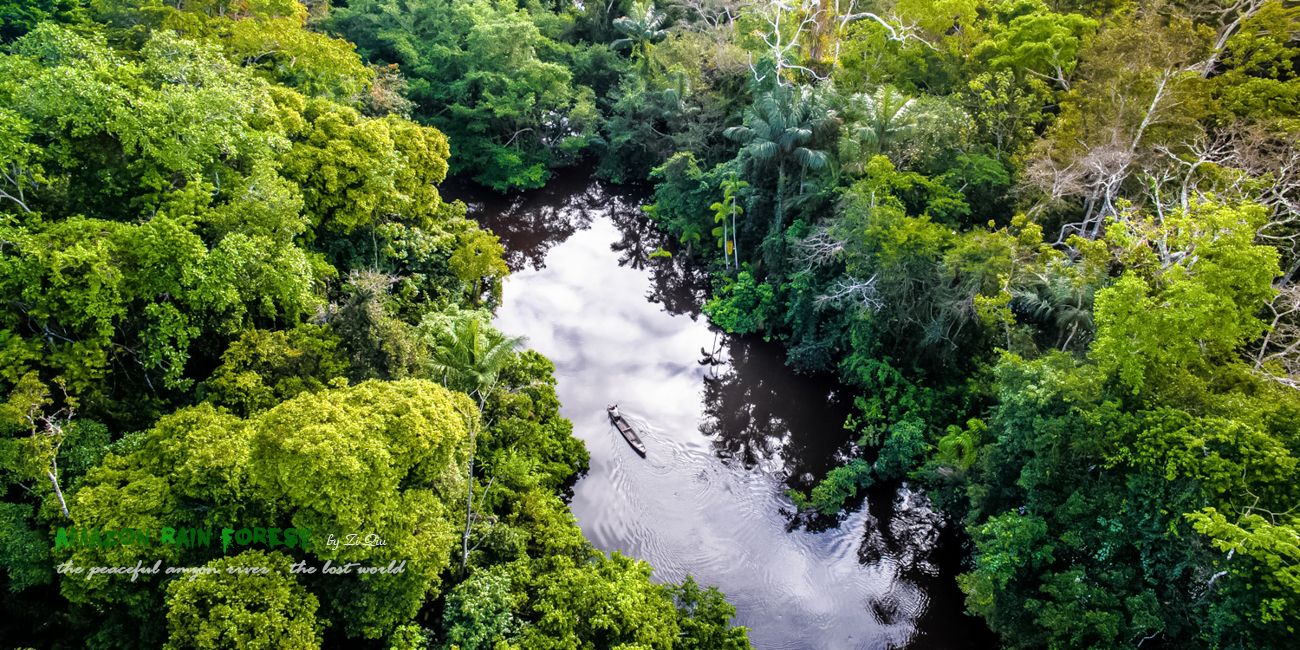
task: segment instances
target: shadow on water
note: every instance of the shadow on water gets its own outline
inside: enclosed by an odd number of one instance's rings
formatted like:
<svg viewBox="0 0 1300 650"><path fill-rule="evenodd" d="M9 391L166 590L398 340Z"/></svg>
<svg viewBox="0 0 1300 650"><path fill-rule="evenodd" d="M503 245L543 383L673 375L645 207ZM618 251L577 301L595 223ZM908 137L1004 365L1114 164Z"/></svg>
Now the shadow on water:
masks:
<svg viewBox="0 0 1300 650"><path fill-rule="evenodd" d="M466 178L451 178L438 189L445 201L460 200L467 205L469 216L497 235L506 252L505 259L512 273L529 268L540 269L545 267L545 257L550 249L566 240L576 232L588 228L596 215L602 214L609 206L604 203L612 198L586 173L558 175L543 188L519 193L500 194L478 185ZM615 194L613 200L627 203L640 202L635 196L619 197Z"/></svg>
<svg viewBox="0 0 1300 650"><path fill-rule="evenodd" d="M720 333L699 317L710 286L706 273L688 263L677 242L656 228L639 208L649 198L644 191L620 192L592 181L588 172L559 176L544 189L509 197L452 185L443 196L466 201L471 216L500 236L515 274L508 286L498 326L531 337L530 345L554 360L563 410L592 455L591 470L574 488L573 510L587 537L603 551L621 550L652 563L656 580L681 580L687 573L724 589L758 649L906 648L924 650L997 647L983 622L966 615L954 577L963 570L962 535L930 508L926 496L903 485L875 485L858 498L863 507L832 517L796 515L784 489L809 490L853 451L853 435L843 427L853 396L829 374L798 375L788 367L781 343ZM602 409L618 401L650 447L647 458L637 457L613 431ZM675 255L648 257L659 248Z"/></svg>
<svg viewBox="0 0 1300 650"><path fill-rule="evenodd" d="M980 618L965 613L964 595L955 585L955 577L968 569L964 566L966 537L939 513L931 509L931 503L924 493L912 490L904 486L877 485L868 490L865 505L867 513L862 540L858 550L858 561L867 566L887 562L899 567L898 577L917 585L927 594L929 601L914 622L916 632L905 648L911 650L924 650L946 648L999 648L998 639ZM884 624L899 616L899 612L889 606L890 600L872 602L872 614Z"/></svg>
<svg viewBox="0 0 1300 650"><path fill-rule="evenodd" d="M619 266L648 271L652 286L646 298L651 302L662 305L665 311L674 315L687 315L694 319L701 315L701 307L708 297L710 284L707 272L690 263L679 242L661 230L639 210L616 209L610 212L610 218L621 234L621 239L610 246L612 250L619 253ZM660 249L670 252L670 256L648 257ZM635 206L644 204L644 199Z"/></svg>
<svg viewBox="0 0 1300 650"><path fill-rule="evenodd" d="M724 336L720 346L725 355L710 355L717 365L704 378L704 411L700 431L711 438L717 454L727 462L738 462L747 470L761 465L766 471L784 473L787 488L808 491L831 469L847 458L852 446L853 436L843 426L853 404L852 396L830 374L796 375L784 364L784 352L779 343L764 341L757 337Z"/></svg>

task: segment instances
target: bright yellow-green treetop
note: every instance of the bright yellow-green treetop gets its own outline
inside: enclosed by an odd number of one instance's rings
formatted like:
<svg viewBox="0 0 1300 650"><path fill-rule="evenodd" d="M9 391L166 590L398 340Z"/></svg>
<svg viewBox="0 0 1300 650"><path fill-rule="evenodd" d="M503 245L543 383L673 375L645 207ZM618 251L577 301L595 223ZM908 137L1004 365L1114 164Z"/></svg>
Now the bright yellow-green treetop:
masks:
<svg viewBox="0 0 1300 650"><path fill-rule="evenodd" d="M377 638L412 617L426 598L435 596L455 538L455 508L448 505L462 492L467 417L476 417L476 408L466 396L421 379L394 382L366 382L356 386L304 394L252 418L244 420L206 404L182 410L161 420L157 426L133 437L87 476L87 483L71 505L73 523L81 528L122 529L279 527L312 530L307 548L292 549L296 560L386 566L391 562L407 562L403 573L326 576L321 598L352 633ZM187 549L170 545L71 548L62 558L81 566L135 565L136 561L193 564L222 553L219 543ZM146 601L153 583L100 579L64 581L64 595L76 601ZM386 546L327 546L327 535L376 534Z"/></svg>

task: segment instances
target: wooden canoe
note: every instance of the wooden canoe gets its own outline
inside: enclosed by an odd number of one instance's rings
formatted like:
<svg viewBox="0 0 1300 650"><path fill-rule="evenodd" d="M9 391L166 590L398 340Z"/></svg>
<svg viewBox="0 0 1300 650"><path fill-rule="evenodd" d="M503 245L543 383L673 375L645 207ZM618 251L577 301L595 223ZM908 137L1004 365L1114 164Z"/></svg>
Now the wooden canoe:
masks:
<svg viewBox="0 0 1300 650"><path fill-rule="evenodd" d="M611 421L633 449L641 456L645 456L646 452L646 447L642 441L627 421L625 417L620 414L616 405L607 407L607 412Z"/></svg>

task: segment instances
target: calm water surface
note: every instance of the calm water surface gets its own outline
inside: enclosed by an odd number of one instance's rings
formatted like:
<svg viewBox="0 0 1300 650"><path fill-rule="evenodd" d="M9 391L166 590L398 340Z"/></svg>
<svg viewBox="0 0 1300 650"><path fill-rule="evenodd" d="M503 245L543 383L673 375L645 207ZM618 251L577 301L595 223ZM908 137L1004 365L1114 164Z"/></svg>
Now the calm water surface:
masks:
<svg viewBox="0 0 1300 650"><path fill-rule="evenodd" d="M601 551L618 551L650 562L656 581L678 581L690 573L702 584L719 586L738 610L736 623L750 628L754 647L761 649L993 648L992 640L982 623L965 615L952 577L960 571L961 542L928 507L927 498L904 487L876 487L864 504L839 522L796 518L786 488L808 489L853 448L843 424L853 400L830 376L797 375L785 366L781 345L719 333L698 313L707 290L707 278L679 257L648 259L648 253L673 244L646 222L638 208L645 196L618 193L580 175L554 180L545 190L506 198L447 187L445 195L467 201L475 218L502 238L512 270L495 325L507 333L529 335L528 345L554 361L562 410L591 454L590 471L576 483L571 506L584 533ZM610 424L604 408L617 402L649 447L646 458L638 457Z"/></svg>

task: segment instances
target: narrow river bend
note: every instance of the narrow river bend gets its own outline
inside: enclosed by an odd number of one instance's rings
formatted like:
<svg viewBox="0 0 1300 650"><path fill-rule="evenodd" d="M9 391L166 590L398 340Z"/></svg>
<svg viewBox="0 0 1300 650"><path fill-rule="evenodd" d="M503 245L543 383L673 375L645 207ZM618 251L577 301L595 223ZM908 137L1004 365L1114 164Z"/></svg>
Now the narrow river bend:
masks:
<svg viewBox="0 0 1300 650"><path fill-rule="evenodd" d="M983 623L966 615L953 576L960 571L960 542L922 496L905 488L875 487L863 505L836 526L799 525L785 488L809 489L852 448L848 432L841 427L853 401L830 376L797 375L785 366L780 344L722 334L699 313L708 281L680 257L648 259L648 253L671 244L638 210L645 196L620 194L581 174L571 174L536 192L506 197L449 185L446 198L465 200L472 216L501 237L512 269L495 325L506 333L529 336L527 345L554 361L562 410L591 454L590 471L575 485L571 508L589 541L605 552L617 550L652 564L656 581L677 581L691 573L702 585L718 585L737 608L737 624L750 628L753 645L760 650L941 649L996 647ZM649 447L641 459L612 428L604 409L617 402Z"/></svg>

